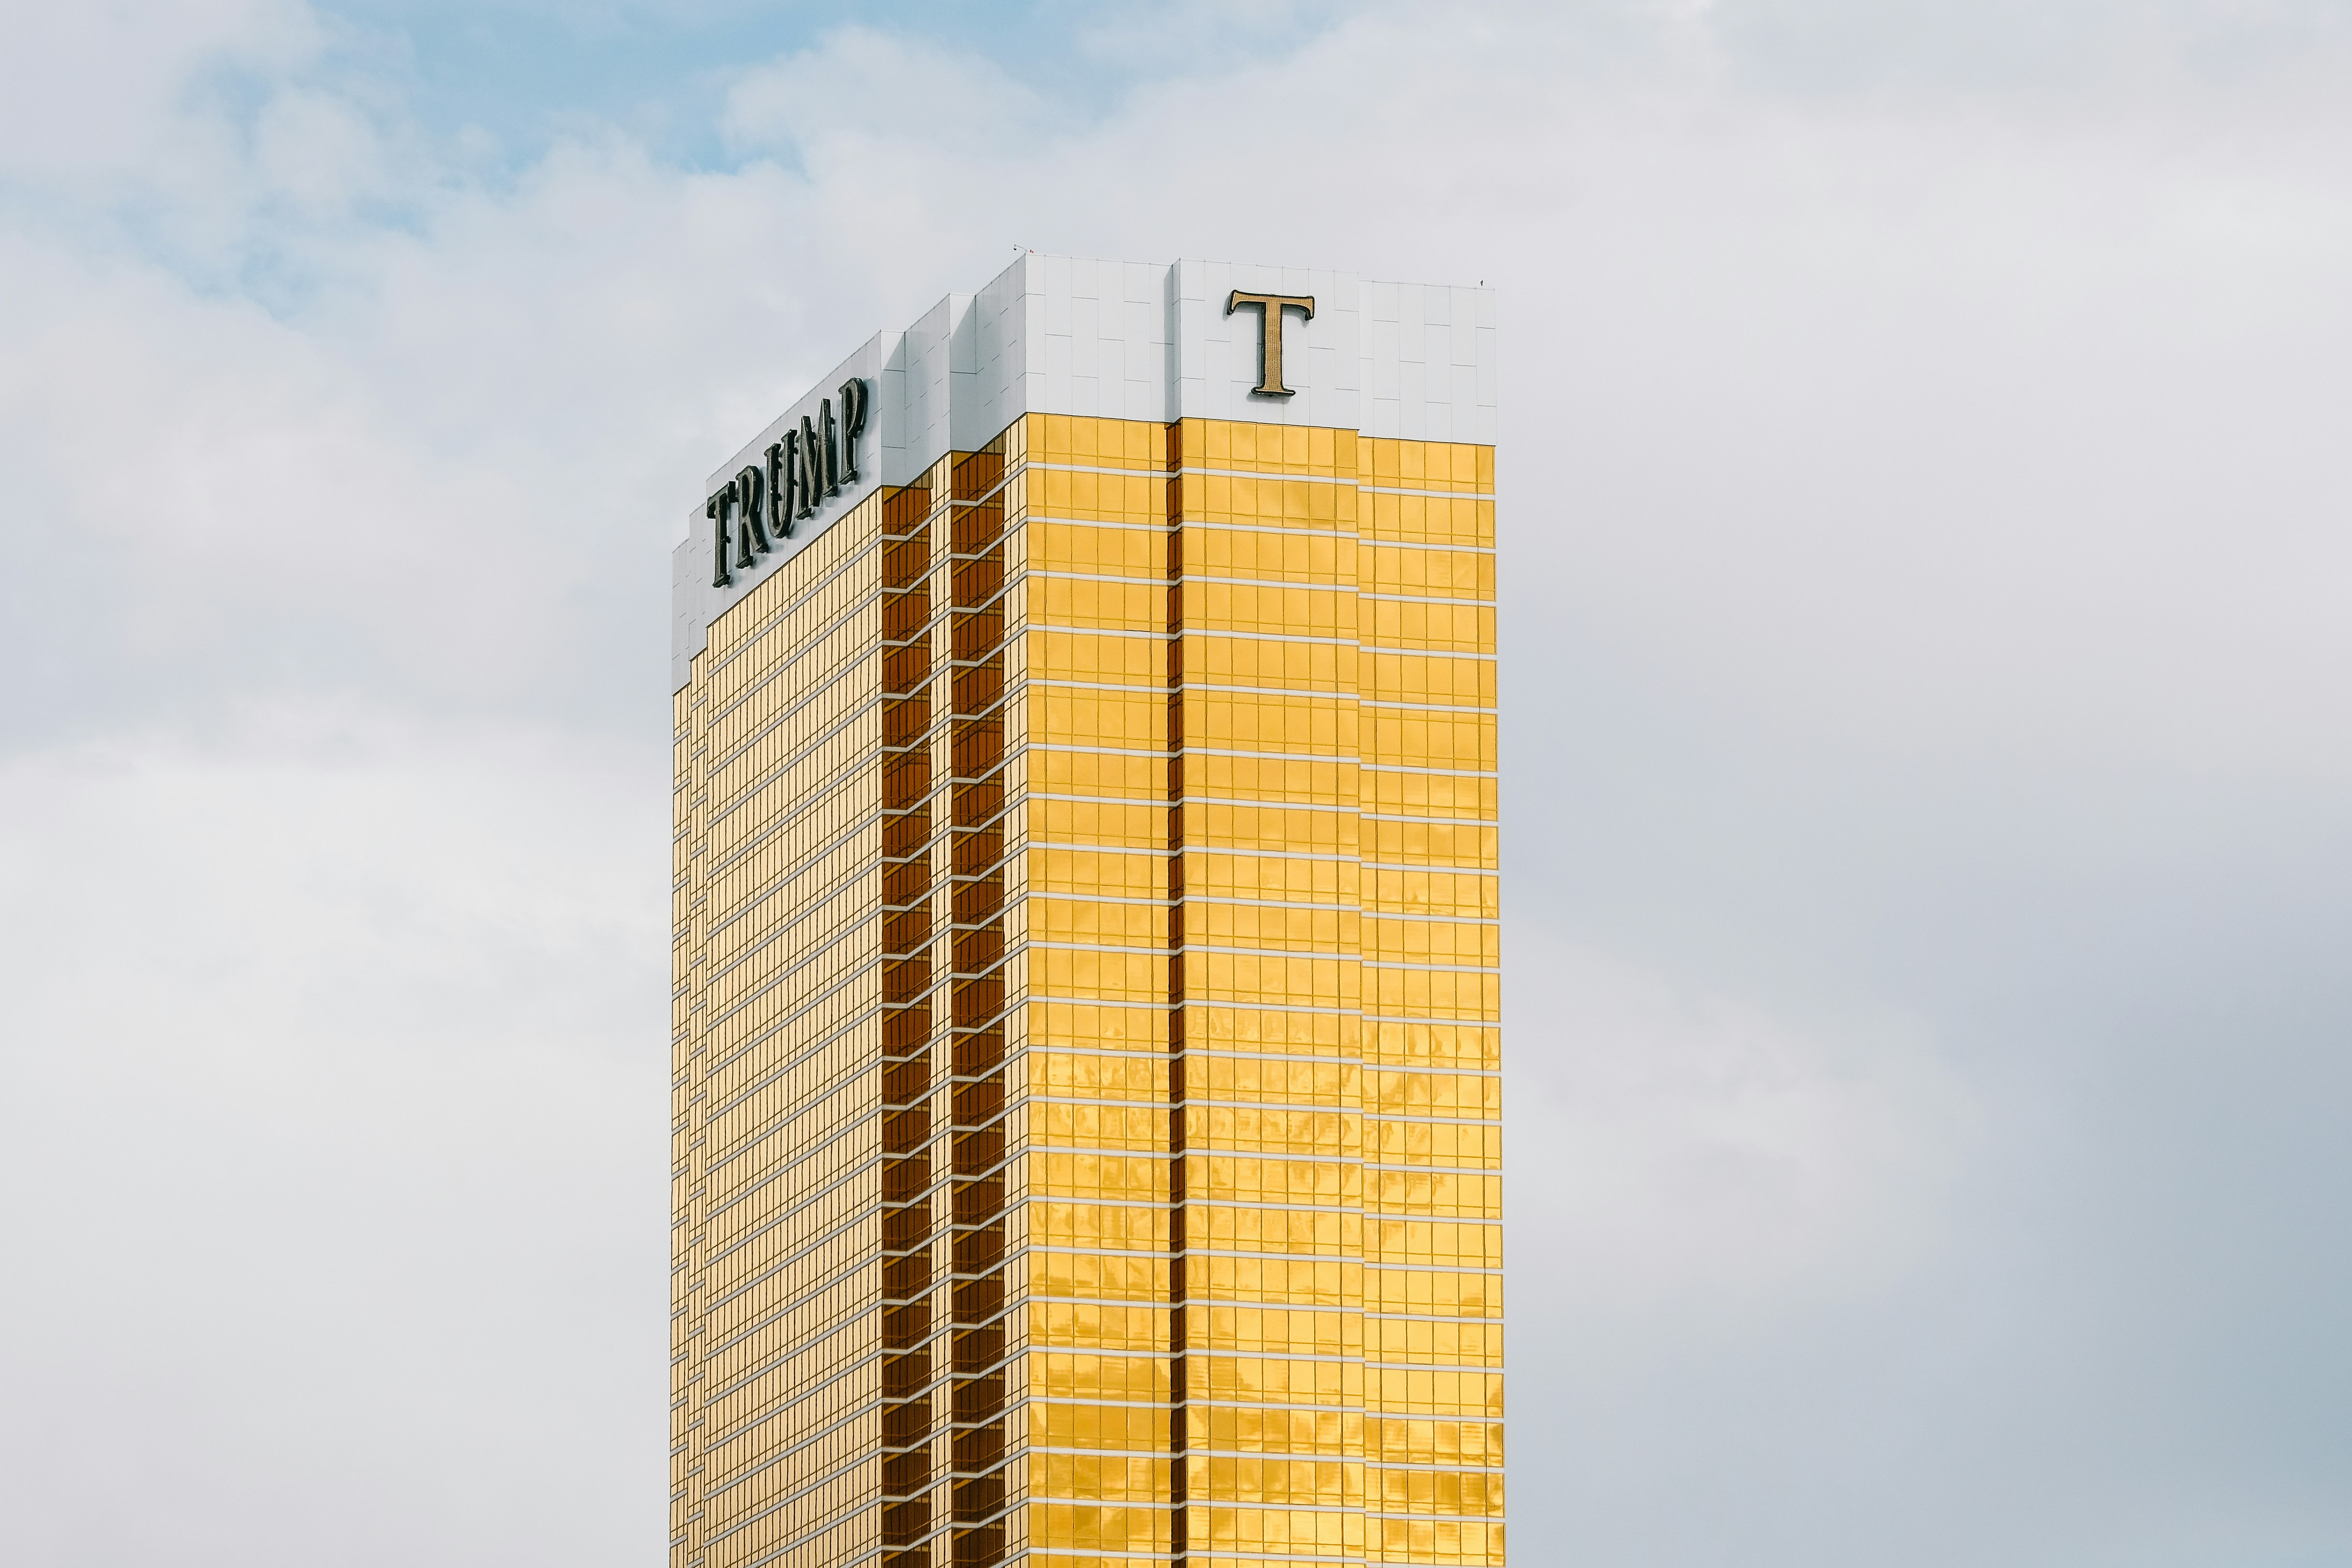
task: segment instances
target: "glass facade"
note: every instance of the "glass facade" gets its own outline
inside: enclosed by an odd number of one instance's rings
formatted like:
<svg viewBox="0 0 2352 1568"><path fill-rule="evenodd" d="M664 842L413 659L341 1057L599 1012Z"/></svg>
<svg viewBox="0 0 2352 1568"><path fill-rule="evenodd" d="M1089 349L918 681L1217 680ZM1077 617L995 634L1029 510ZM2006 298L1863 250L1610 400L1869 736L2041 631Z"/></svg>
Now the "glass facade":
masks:
<svg viewBox="0 0 2352 1568"><path fill-rule="evenodd" d="M1504 1563L1493 448L1298 426L1028 414L986 445L869 497L719 616L676 701L673 1568L1192 1565Z"/></svg>

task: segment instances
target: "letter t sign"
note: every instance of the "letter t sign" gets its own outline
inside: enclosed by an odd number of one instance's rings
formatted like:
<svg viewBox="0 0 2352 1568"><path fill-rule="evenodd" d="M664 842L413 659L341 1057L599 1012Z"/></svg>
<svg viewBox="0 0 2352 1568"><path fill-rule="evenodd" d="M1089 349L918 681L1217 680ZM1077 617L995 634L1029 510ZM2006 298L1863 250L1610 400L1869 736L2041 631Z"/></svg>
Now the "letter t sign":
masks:
<svg viewBox="0 0 2352 1568"><path fill-rule="evenodd" d="M1297 297L1249 293L1235 289L1229 298L1226 316L1245 306L1256 306L1261 311L1262 374L1259 384L1252 390L1256 394L1282 397L1291 396L1295 390L1284 384L1284 310L1297 309L1305 321L1313 319L1315 303L1312 296Z"/></svg>

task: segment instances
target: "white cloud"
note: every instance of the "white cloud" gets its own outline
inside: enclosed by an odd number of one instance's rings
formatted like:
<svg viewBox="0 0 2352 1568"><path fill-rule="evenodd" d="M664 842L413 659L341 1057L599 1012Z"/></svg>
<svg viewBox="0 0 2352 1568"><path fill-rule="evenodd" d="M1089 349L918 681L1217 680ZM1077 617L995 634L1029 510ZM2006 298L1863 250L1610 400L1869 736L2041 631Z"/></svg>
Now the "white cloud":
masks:
<svg viewBox="0 0 2352 1568"><path fill-rule="evenodd" d="M365 115L342 97L312 89L278 91L262 108L252 129L256 163L270 189L308 208L338 211L386 189L391 182L380 134Z"/></svg>
<svg viewBox="0 0 2352 1568"><path fill-rule="evenodd" d="M324 50L325 34L304 0L192 0L185 4L126 0L112 5L7 4L1 24L8 43L0 52L0 195L7 197L13 231L41 234L47 243L100 257L127 247L171 256L175 264L213 280L234 279L267 191L256 172L244 105L251 95L313 68Z"/></svg>
<svg viewBox="0 0 2352 1568"><path fill-rule="evenodd" d="M1755 106L1727 125L1633 117L1605 157L1579 159L1574 175L1591 220L1563 273L1582 303L1567 306L1574 360L1611 369L1571 384L1561 412L1585 454L1569 532L1536 536L1531 548L1571 567L1578 616L1681 686L1819 741L1910 756L2084 766L2096 759L2174 768L2342 778L2352 766L2342 732L2313 721L2352 697L2352 632L2326 609L2325 584L2352 568L2345 538L2324 521L2352 503L2352 480L2314 423L2352 405L2352 312L2328 281L2352 256L2352 206L2329 195L2319 142L2261 140L2180 155L2077 118Z"/></svg>
<svg viewBox="0 0 2352 1568"><path fill-rule="evenodd" d="M853 24L828 30L814 46L746 70L728 88L717 124L738 150L797 152L811 165L832 157L865 164L892 146L916 150L918 156L898 169L917 188L938 182L942 153L956 162L1016 152L1034 140L1050 116L1045 100L983 55ZM905 183L884 188L893 194L910 194Z"/></svg>
<svg viewBox="0 0 2352 1568"><path fill-rule="evenodd" d="M1525 928L1513 931L1509 1123L1515 1315L1525 1321L1615 1319L1620 1326L1665 1322L1685 1340L1706 1325L1746 1324L1884 1291L1937 1257L1979 1119L1973 1098L1916 1024L1872 1019L1828 1027L1797 1026L1752 1000L1693 993L1657 973Z"/></svg>
<svg viewBox="0 0 2352 1568"><path fill-rule="evenodd" d="M576 573L561 558L527 571L499 572L501 538L539 505L524 476L425 453L351 355L236 300L195 299L174 280L132 263L98 273L20 249L12 273L20 315L0 375L1 441L27 491L47 501L40 535L23 542L35 580L16 584L51 650L78 626L111 627L107 658L81 668L81 679L133 670L142 683L187 697L190 674L218 700L276 664L295 687L392 680L452 694L469 683L492 695L543 663L551 594ZM505 553L527 563L534 551L519 545Z"/></svg>
<svg viewBox="0 0 2352 1568"><path fill-rule="evenodd" d="M570 1563L659 1551L659 1507L631 1479L658 1470L665 1111L661 779L632 776L608 753L557 736L421 730L320 711L258 715L208 746L148 733L0 764L0 942L11 973L0 1052L0 1213L12 1262L0 1275L0 1449L8 1555L23 1562L240 1563L304 1559L393 1565L428 1560ZM101 1506L128 1487L137 1506Z"/></svg>
<svg viewBox="0 0 2352 1568"><path fill-rule="evenodd" d="M1984 1267L1985 1167L2026 1148L2016 1102L2063 1122L2078 1089L2016 1059L2120 1038L2174 973L2098 946L2132 920L2226 919L2251 870L2228 825L2266 817L2277 789L2333 799L2351 758L2352 620L2341 615L2351 210L2343 58L2326 50L2247 76L2158 51L2055 88L2026 70L1909 74L1900 95L1853 85L1853 62L1894 47L1828 11L1734 5L1372 10L1221 68L1159 72L1091 121L1038 85L918 39L852 26L735 78L715 131L758 156L735 169L690 171L619 132L575 131L503 186L433 164L395 104L337 82L308 13L276 7L54 9L0 63L0 159L40 200L10 207L0 255L1 1155L18 1253L43 1260L5 1300L1 1508L49 1531L99 1519L81 1561L308 1561L352 1517L396 1522L352 1560L615 1562L655 1548L659 1302L629 1283L658 1265L665 554L705 470L854 343L985 279L1015 245L1134 258L1210 255L1356 264L1378 275L1492 280L1503 289L1510 744L1577 767L1583 816L1527 808L1559 781L1524 775L1513 795L1519 866L1635 868L1674 920L1570 879L1512 931L1515 1356L1522 1411L1590 1393L1530 1345L1637 1344L1694 1404L1656 1415L1675 1443L1748 1430L1708 1399L1708 1355L1804 1384L1812 1368L1738 1348L1740 1325L1777 1326L1790 1343L1957 1266L1948 1238L1974 1226ZM2044 775L2198 773L2212 799L2125 895L2074 886L2071 861L2000 889L2000 941L1954 948L1949 888L1885 886L1897 843L1935 864L2025 862L2074 822ZM318 1501L316 1527L269 1560L240 1527L289 1489L241 1457L296 1429L315 1436L290 1460ZM1826 818L1869 811L1896 826L1791 847L1734 764L1761 755ZM1654 718L1595 698L1608 680L1708 728L1664 784L1630 769ZM175 275L120 211L139 192L233 264ZM1774 911L1741 967L1692 935L1736 879ZM1981 969L1984 994L2034 1013L2012 1040L1921 973ZM129 1512L68 1461L102 1439L157 1501ZM1692 820L1732 821L1745 864L1693 869ZM1850 51L1839 71L1755 44L1752 22ZM1979 1342L1949 1374L2034 1401ZM1731 1521L1685 1555L1778 1560ZM2342 885L2340 853L2278 850L2313 887ZM1875 1393L1873 1432L1939 1418ZM139 1293L158 1258L180 1285L170 1312ZM543 1446L548 1465L519 1475L494 1444ZM2007 1299L2042 1300L2076 1282L2031 1275ZM1680 1449L1656 1459L1656 1496L1686 1479ZM1974 1070L2009 1051L2013 1078L1989 1094ZM246 100L206 96L223 70L246 72ZM72 1561L55 1531L16 1554Z"/></svg>
<svg viewBox="0 0 2352 1568"><path fill-rule="evenodd" d="M323 40L313 14L300 0L120 0L110 4L61 5L16 0L4 8L9 47L0 53L0 168L15 178L60 183L87 181L145 183L186 167L192 153L223 154L207 96L217 72L275 74L301 67L316 57Z"/></svg>

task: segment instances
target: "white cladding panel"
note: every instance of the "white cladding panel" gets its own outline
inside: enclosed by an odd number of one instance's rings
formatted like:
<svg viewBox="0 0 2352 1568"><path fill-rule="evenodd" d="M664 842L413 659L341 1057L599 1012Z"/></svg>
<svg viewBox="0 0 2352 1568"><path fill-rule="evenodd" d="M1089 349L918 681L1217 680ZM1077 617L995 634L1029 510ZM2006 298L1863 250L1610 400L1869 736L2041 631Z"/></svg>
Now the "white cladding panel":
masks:
<svg viewBox="0 0 2352 1568"><path fill-rule="evenodd" d="M1359 283L1355 275L1319 269L1182 260L1175 264L1177 331L1176 405L1171 416L1360 428L1361 340L1358 307ZM1289 398L1255 394L1262 374L1260 309L1248 307L1228 313L1228 304L1235 291L1313 298L1314 317L1305 321L1297 309L1283 308L1284 384L1294 391Z"/></svg>
<svg viewBox="0 0 2352 1568"><path fill-rule="evenodd" d="M1496 444L1496 387L1494 292L1490 289L1372 281L1363 284L1363 433L1368 436Z"/></svg>
<svg viewBox="0 0 2352 1568"><path fill-rule="evenodd" d="M713 586L713 528L698 501L673 556L673 689L686 686L712 620L878 485L906 485L949 451L977 449L1026 413L1053 413L1165 423L1187 416L1358 429L1370 436L1495 444L1497 436L1494 294L1490 289L1381 282L1323 269L1184 259L1167 266L1027 254L974 295L950 295L905 331L878 333L709 477L706 498L830 397L853 375L872 383L868 426L856 455L860 479L751 568L734 570L730 585ZM1313 320L1283 310L1286 398L1260 395L1260 310L1225 309L1234 290L1314 298Z"/></svg>

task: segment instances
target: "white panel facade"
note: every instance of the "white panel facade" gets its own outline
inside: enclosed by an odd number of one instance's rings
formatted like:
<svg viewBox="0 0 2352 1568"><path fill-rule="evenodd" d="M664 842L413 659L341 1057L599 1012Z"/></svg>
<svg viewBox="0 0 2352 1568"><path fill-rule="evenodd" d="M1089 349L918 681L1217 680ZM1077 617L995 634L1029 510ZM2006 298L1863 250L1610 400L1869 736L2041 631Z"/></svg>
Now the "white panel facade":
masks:
<svg viewBox="0 0 2352 1568"><path fill-rule="evenodd" d="M1359 282L1355 275L1319 269L1201 261L1176 262L1177 405L1170 416L1360 428L1362 343L1358 308ZM1311 298L1316 301L1311 321L1296 309L1283 309L1284 383L1294 391L1289 398L1257 395L1262 372L1260 310L1255 306L1227 312L1235 291Z"/></svg>
<svg viewBox="0 0 2352 1568"><path fill-rule="evenodd" d="M1492 289L1363 280L1351 272L1226 262L1133 263L1025 254L976 295L950 295L904 332L884 332L870 340L709 477L706 496L718 490L854 375L872 382L870 421L856 455L859 480L754 568L734 571L731 585L712 586L712 526L698 501L673 557L673 687L682 689L713 619L878 485L905 485L950 451L977 449L1026 413L1052 413L1164 423L1192 417L1360 429L1366 436L1496 444L1497 384ZM1260 395L1260 310L1226 310L1234 290L1314 298L1313 319L1283 310L1285 397Z"/></svg>

